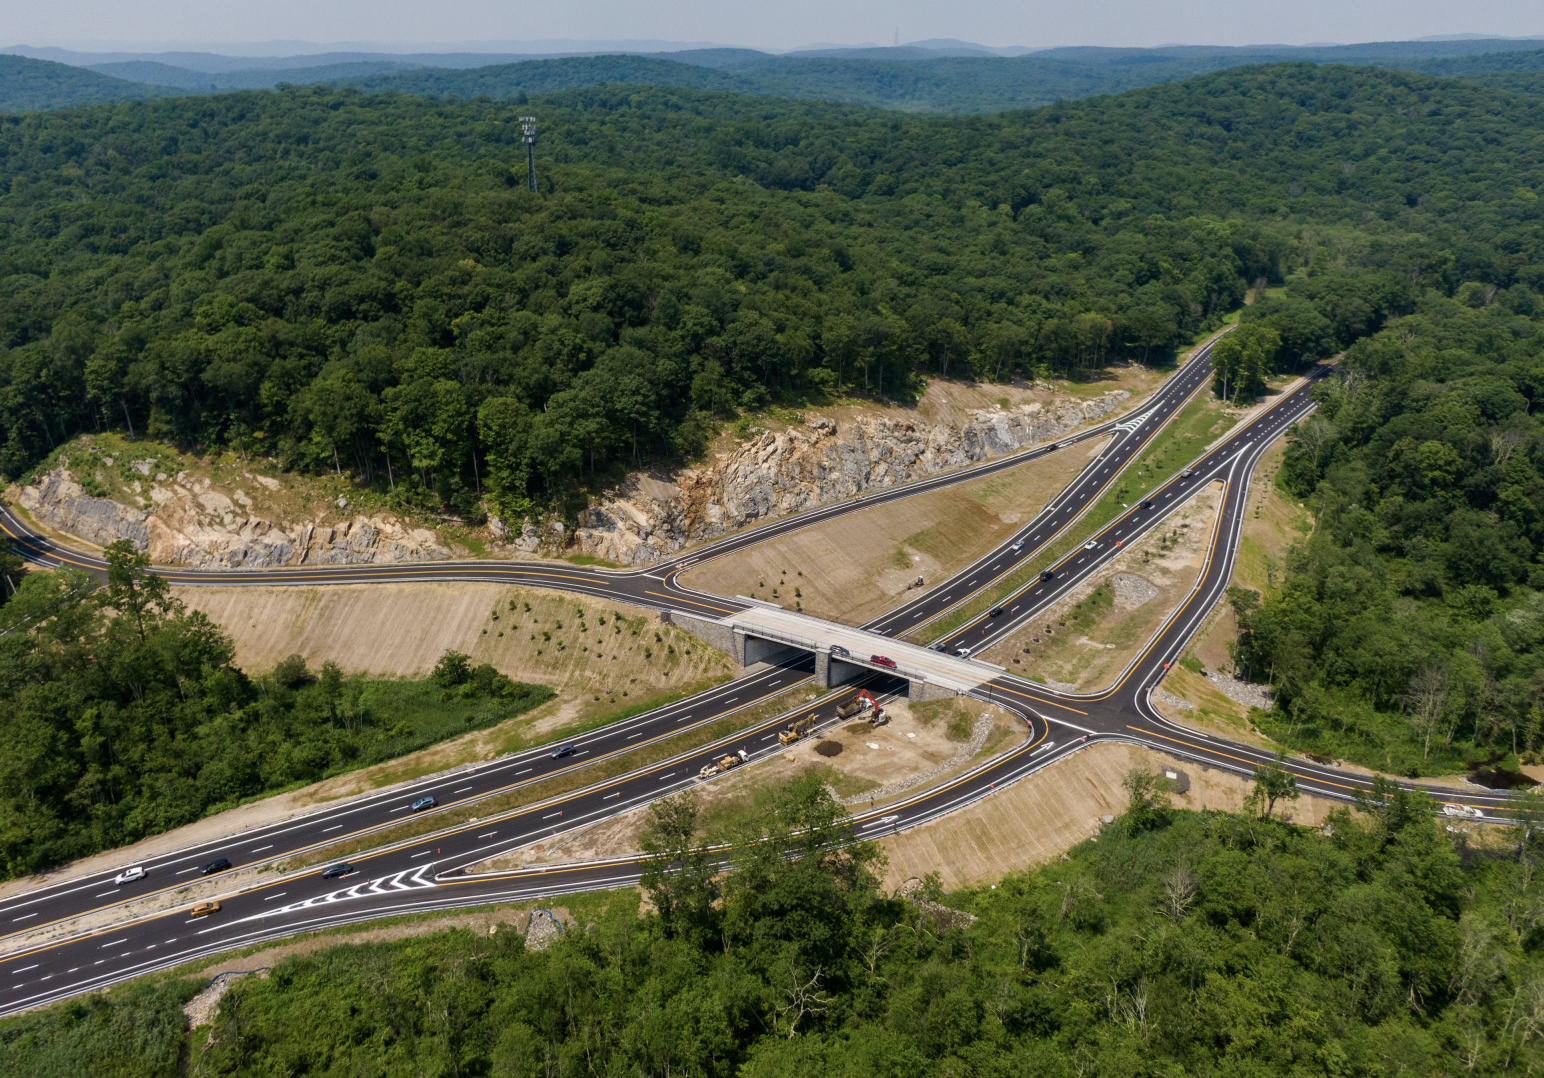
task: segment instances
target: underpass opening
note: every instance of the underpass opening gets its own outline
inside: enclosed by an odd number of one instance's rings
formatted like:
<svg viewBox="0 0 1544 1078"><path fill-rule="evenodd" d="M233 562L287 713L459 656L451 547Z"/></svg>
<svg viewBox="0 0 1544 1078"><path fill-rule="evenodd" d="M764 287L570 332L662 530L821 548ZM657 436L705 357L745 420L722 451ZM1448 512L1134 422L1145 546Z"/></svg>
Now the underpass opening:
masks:
<svg viewBox="0 0 1544 1078"><path fill-rule="evenodd" d="M783 665L814 657L816 652L815 648L804 648L784 642L737 631L736 635L743 638L740 647L735 648L742 653L738 656L742 667L748 667L760 663Z"/></svg>

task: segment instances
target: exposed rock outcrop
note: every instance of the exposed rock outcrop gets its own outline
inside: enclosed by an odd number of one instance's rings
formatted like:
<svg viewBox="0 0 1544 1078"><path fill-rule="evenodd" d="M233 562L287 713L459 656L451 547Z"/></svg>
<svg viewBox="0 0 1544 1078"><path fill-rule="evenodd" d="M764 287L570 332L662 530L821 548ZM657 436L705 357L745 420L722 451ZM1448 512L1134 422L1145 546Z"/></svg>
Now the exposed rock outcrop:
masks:
<svg viewBox="0 0 1544 1078"><path fill-rule="evenodd" d="M242 503L250 501L237 489L232 497L211 489L208 480L195 480L180 472L174 479L159 474L148 489L149 505L137 509L89 494L66 468L59 466L19 491L17 501L41 522L101 546L126 538L157 563L203 568L270 568L303 564L352 564L424 561L448 558L451 553L426 529L410 529L389 517L361 515L332 524L313 521L276 523L245 513Z"/></svg>
<svg viewBox="0 0 1544 1078"><path fill-rule="evenodd" d="M758 435L712 463L682 471L673 483L637 475L611 496L602 498L581 514L573 542L581 552L624 564L648 564L662 559L687 546L766 520L1002 455L1024 446L1064 436L1114 411L1131 395L1122 389L1092 399L1056 398L1049 403L1033 402L1014 408L975 412L964 427L929 424L919 419L861 415L839 429L834 420L815 415L802 426Z"/></svg>

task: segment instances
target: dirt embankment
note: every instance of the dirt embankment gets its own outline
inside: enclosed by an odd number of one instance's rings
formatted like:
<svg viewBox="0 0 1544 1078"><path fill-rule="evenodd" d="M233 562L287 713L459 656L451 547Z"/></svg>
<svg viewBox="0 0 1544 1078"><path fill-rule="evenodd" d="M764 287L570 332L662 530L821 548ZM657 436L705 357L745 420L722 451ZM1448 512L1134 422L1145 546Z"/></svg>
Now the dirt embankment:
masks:
<svg viewBox="0 0 1544 1078"><path fill-rule="evenodd" d="M877 728L860 716L790 745L776 756L696 786L705 833L728 836L743 824L755 822L770 806L772 793L800 775L814 771L856 813L949 778L1024 738L1024 724L1009 712L971 700L944 700L910 705L903 699L880 699L891 721ZM635 853L648 818L646 805L595 825L501 854L472 871L504 870L538 862L563 862Z"/></svg>
<svg viewBox="0 0 1544 1078"><path fill-rule="evenodd" d="M920 576L928 584L944 578L1006 539L1074 478L1107 443L1099 439L992 476L845 515L695 567L681 578L691 586L720 594L741 594L767 599L818 617L859 625L899 602Z"/></svg>
<svg viewBox="0 0 1544 1078"><path fill-rule="evenodd" d="M1175 721L1263 746L1272 744L1249 722L1248 688L1226 681L1235 671L1231 653L1237 630L1236 617L1226 599L1218 603L1179 664L1168 673L1153 701L1161 712ZM1306 508L1278 488L1275 482L1286 449L1284 440L1264 452L1252 476L1250 496L1231 584L1266 595L1281 586L1288 549L1311 532L1314 520ZM1255 701L1269 703L1261 691Z"/></svg>
<svg viewBox="0 0 1544 1078"><path fill-rule="evenodd" d="M467 653L477 662L487 662L514 679L545 684L557 691L560 699L535 713L552 725L600 719L732 675L732 661L688 634L660 622L654 611L563 592L491 584L447 583L273 588L178 588L177 595L230 633L237 646L237 664L250 671L266 670L291 653L301 653L313 667L332 660L346 671L385 677L425 677L446 649Z"/></svg>
<svg viewBox="0 0 1544 1078"><path fill-rule="evenodd" d="M1025 675L1068 690L1094 691L1112 683L1193 588L1205 564L1221 496L1221 484L1213 484L1174 513L1145 538L1133 542L1039 618L988 650L983 658Z"/></svg>
<svg viewBox="0 0 1544 1078"><path fill-rule="evenodd" d="M1128 745L1095 745L1060 761L1009 788L939 820L881 840L889 861L883 885L891 891L908 879L938 870L946 888L984 884L1058 856L1078 843L1097 835L1102 818L1124 812L1128 798L1120 782L1135 767L1161 773L1164 768L1184 770L1190 781L1189 793L1172 797L1175 808L1239 811L1252 786L1250 780L1187 762L1178 762L1160 753ZM1320 826L1336 803L1306 796L1277 810L1299 825Z"/></svg>

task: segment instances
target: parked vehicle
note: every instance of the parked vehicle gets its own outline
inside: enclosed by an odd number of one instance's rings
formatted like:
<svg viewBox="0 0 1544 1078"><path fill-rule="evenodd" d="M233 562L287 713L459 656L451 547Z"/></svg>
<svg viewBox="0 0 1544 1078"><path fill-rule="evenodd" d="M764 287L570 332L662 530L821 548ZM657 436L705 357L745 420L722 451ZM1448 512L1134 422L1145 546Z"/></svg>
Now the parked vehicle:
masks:
<svg viewBox="0 0 1544 1078"><path fill-rule="evenodd" d="M127 868L114 877L114 885L121 885L142 879L147 876L147 870L142 866L135 865Z"/></svg>
<svg viewBox="0 0 1544 1078"><path fill-rule="evenodd" d="M892 669L897 669L897 663L892 659L886 656L880 655L871 655L870 663Z"/></svg>
<svg viewBox="0 0 1544 1078"><path fill-rule="evenodd" d="M551 752L551 758L557 759L573 755L576 751L575 745L571 743L554 748Z"/></svg>
<svg viewBox="0 0 1544 1078"><path fill-rule="evenodd" d="M1053 580L1055 575L1053 571L1049 570L1044 570L1039 575L1039 579L1041 582L1045 582Z"/></svg>
<svg viewBox="0 0 1544 1078"><path fill-rule="evenodd" d="M355 867L347 862L342 862L327 867L321 872L321 879L333 879L342 877L350 874L356 871Z"/></svg>
<svg viewBox="0 0 1544 1078"><path fill-rule="evenodd" d="M436 807L438 803L436 798L432 796L425 796L414 801L410 807L410 811L415 813L429 808Z"/></svg>
<svg viewBox="0 0 1544 1078"><path fill-rule="evenodd" d="M1097 541L1091 540L1085 544L1083 549L1088 550L1095 550L1099 545Z"/></svg>
<svg viewBox="0 0 1544 1078"><path fill-rule="evenodd" d="M704 766L699 772L698 779L705 779L728 771L748 761L749 757L746 750L742 749L733 754L727 755L714 762Z"/></svg>
<svg viewBox="0 0 1544 1078"><path fill-rule="evenodd" d="M958 657L968 657L970 654L970 647L958 647L955 652Z"/></svg>
<svg viewBox="0 0 1544 1078"><path fill-rule="evenodd" d="M946 650L946 644L941 641L929 646L930 649L938 652L942 652Z"/></svg>
<svg viewBox="0 0 1544 1078"><path fill-rule="evenodd" d="M222 907L220 902L216 901L210 901L197 904L190 910L190 915L195 918L211 915L220 911Z"/></svg>
<svg viewBox="0 0 1544 1078"><path fill-rule="evenodd" d="M1192 478L1195 474L1195 470L1188 468L1180 472L1180 478L1185 479Z"/></svg>
<svg viewBox="0 0 1544 1078"><path fill-rule="evenodd" d="M994 618L1002 616L1005 611L1000 606L992 608L989 612L987 616Z"/></svg>
<svg viewBox="0 0 1544 1078"><path fill-rule="evenodd" d="M208 875L232 868L232 863L226 858L222 857L214 860L202 866L201 875Z"/></svg>

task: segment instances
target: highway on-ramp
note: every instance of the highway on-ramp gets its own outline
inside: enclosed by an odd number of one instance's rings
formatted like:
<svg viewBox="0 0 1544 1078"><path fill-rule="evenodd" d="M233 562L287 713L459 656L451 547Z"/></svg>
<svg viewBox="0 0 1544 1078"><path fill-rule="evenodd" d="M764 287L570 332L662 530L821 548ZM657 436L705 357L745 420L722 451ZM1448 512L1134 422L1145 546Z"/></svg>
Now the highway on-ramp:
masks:
<svg viewBox="0 0 1544 1078"><path fill-rule="evenodd" d="M754 603L696 591L677 582L681 569L850 513L1031 462L1095 436L1113 435L1101 452L1015 536L901 608L864 627L899 637L991 583L1043 549L1085 513L1123 468L1210 379L1207 344L1129 415L1037 449L781 520L724 539L661 566L617 572L546 562L459 562L434 564L303 567L264 571L154 570L178 585L323 585L462 580L554 588L712 620L746 610ZM668 706L571 738L576 748L573 756L553 757L548 746L426 778L285 821L213 839L146 861L147 877L119 886L112 882L117 870L54 879L0 900L0 939L181 887L206 864L224 856L236 869L259 866L399 824L414 800L433 795L441 811L523 787L715 721L788 691L813 669L807 664L753 673ZM106 563L41 536L1 506L0 524L22 551L38 563L104 572Z"/></svg>
<svg viewBox="0 0 1544 1078"><path fill-rule="evenodd" d="M361 855L352 874L328 881L316 870L292 873L222 898L223 908L211 918L192 918L185 907L0 957L0 1013L10 1013L205 955L323 927L395 914L517 900L637 881L638 866L631 857L490 874L467 874L461 870L498 852L659 797L694 781L699 768L723 752L743 749L751 759L776 750L774 718L692 753L532 805ZM870 836L923 823L986 797L1086 745L1112 739L1146 745L1211 766L1244 773L1273 764L1270 754L1169 723L1151 707L1148 696L1221 596L1232 571L1253 467L1268 446L1312 408L1307 384L1282 399L1196 462L1190 475L1155 490L1152 508L1139 503L1100 530L1095 546L1061 559L1049 581L1033 581L1002 602L1004 614L972 621L942 641L977 650L1040 614L1133 539L1140 538L1199 489L1220 483L1223 498L1200 581L1111 689L1095 694L1064 694L1007 673L982 682L970 695L1003 705L1025 717L1024 743L947 782L854 818L855 833ZM627 750L614 742L663 736L663 721L685 727L750 703L738 693L776 694L805 675L792 667L766 669L675 706L576 738L574 755L553 756L549 748L427 779L451 795L476 776L483 794L539 775L581 764L574 756ZM1120 469L1097 466L1125 442L1128 460L1156 430L1159 394L1081 476L1060 496L1019 533L1026 541L1016 560L1033 555L1090 506ZM1006 545L909 604L913 613L876 629L904 633L959 604L956 585L974 593L1012 570L1000 560ZM343 825L344 834L390 824L416 786L327 811L359 815ZM1349 800L1363 783L1355 776L1306 761L1285 761L1307 792ZM690 613L717 602L728 612L747 605L672 587L653 606ZM78 880L55 885L40 918L78 900L108 904L106 893L83 900ZM303 849L317 826L336 824L323 811L292 826L282 844ZM166 886L166 872L213 854L190 849L153 868L149 887ZM1453 799L1498 809L1506 796L1454 792ZM679 563L650 573L606 574L607 583L632 575L663 584ZM275 856L247 834L247 864ZM827 698L815 710L822 723L832 721L841 693ZM1169 415L1188 394L1169 398ZM272 583L272 573L240 583ZM1183 389L1177 377L1164 390Z"/></svg>

